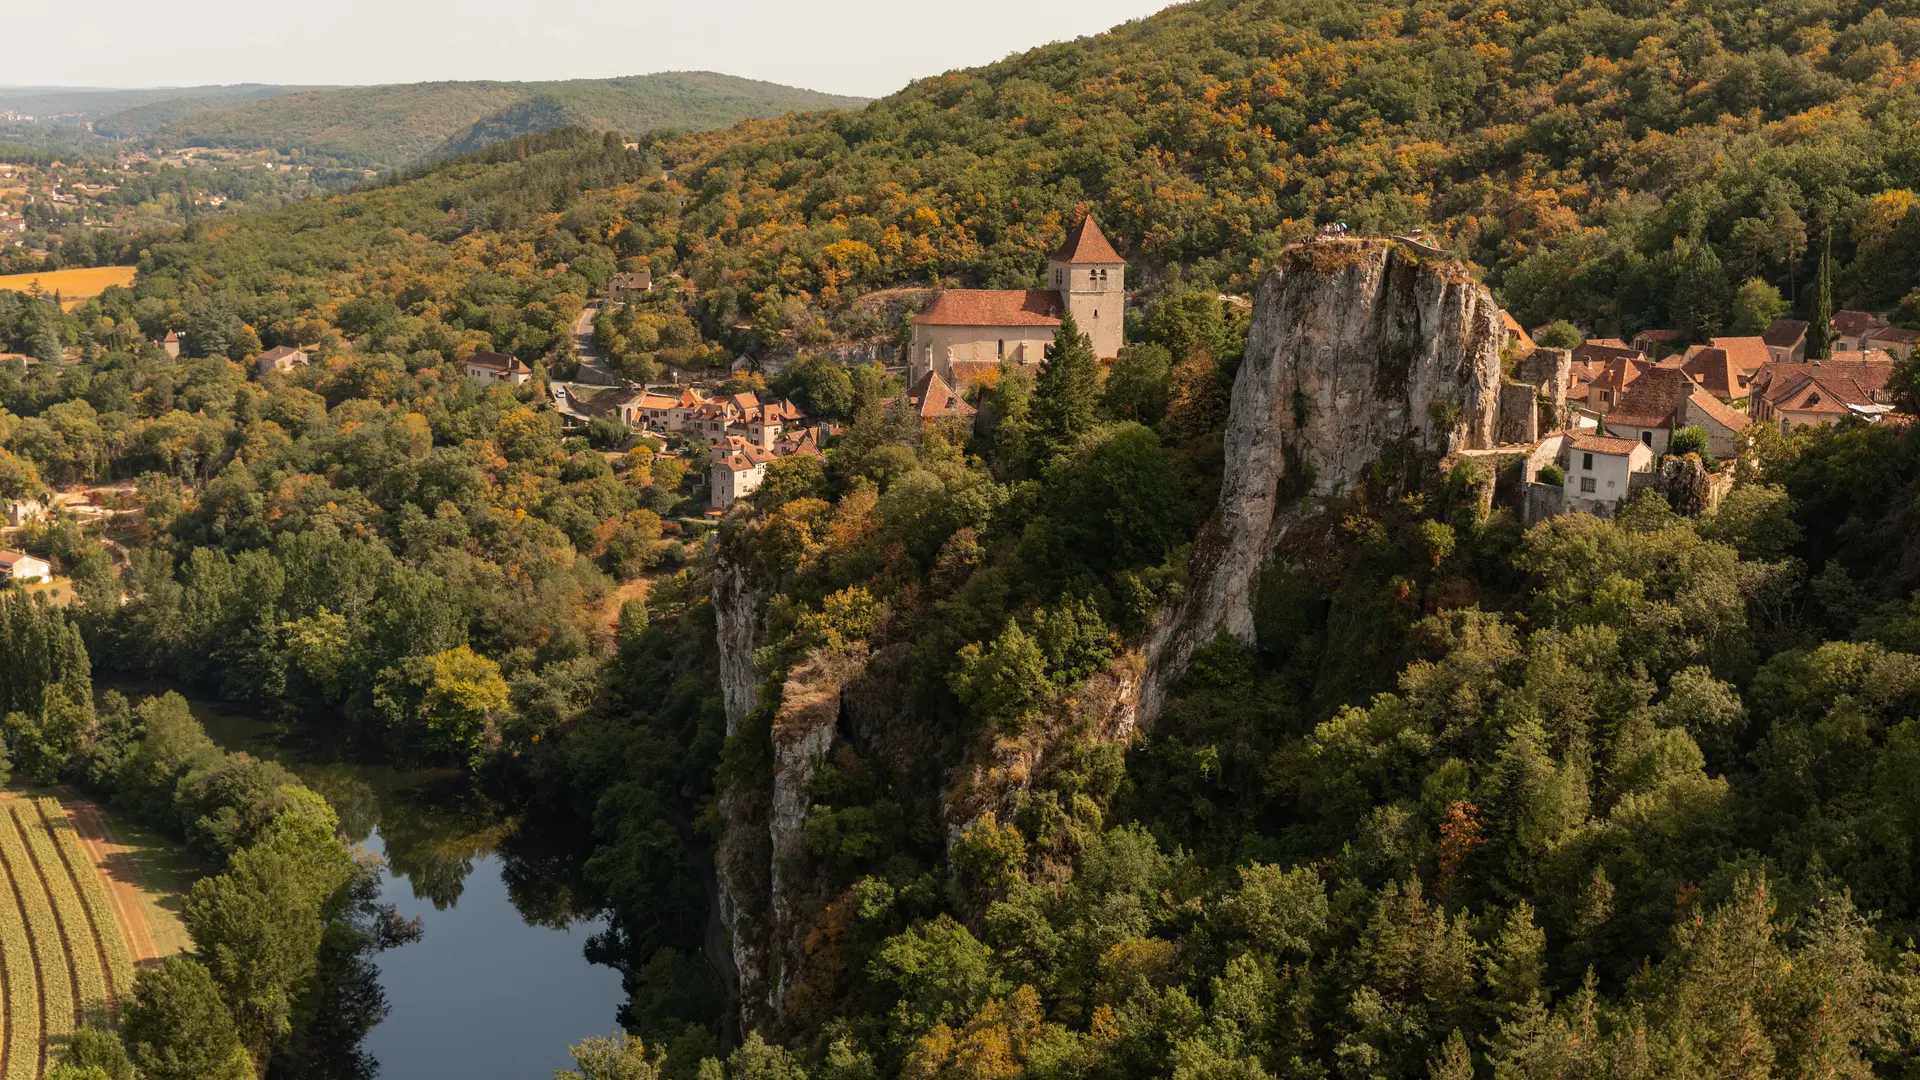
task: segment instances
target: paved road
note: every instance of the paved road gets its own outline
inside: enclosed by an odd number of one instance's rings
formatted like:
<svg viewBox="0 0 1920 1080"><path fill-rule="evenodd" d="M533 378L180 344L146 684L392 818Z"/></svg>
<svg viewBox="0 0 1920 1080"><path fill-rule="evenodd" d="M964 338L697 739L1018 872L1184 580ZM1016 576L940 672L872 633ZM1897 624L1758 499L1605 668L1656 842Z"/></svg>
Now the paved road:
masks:
<svg viewBox="0 0 1920 1080"><path fill-rule="evenodd" d="M574 350L580 362L580 366L576 381L596 385L618 386L622 380L609 368L598 354L594 344L593 322L601 307L601 301L592 301L587 304L573 325L573 338Z"/></svg>

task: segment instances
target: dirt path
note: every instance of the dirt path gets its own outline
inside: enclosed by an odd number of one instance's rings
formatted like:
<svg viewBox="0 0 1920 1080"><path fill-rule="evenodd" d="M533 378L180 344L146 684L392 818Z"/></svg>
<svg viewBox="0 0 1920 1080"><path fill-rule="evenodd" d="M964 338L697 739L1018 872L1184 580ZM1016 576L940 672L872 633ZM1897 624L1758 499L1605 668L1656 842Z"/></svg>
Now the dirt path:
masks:
<svg viewBox="0 0 1920 1080"><path fill-rule="evenodd" d="M165 955L156 945L152 929L138 892L130 881L131 875L125 865L128 846L117 841L99 808L84 800L69 797L64 801L83 845L102 882L134 963L138 965L155 963Z"/></svg>
<svg viewBox="0 0 1920 1080"><path fill-rule="evenodd" d="M602 629L610 633L617 629L620 613L626 601L633 599L645 599L649 585L649 580L643 576L619 586L608 595L601 612Z"/></svg>

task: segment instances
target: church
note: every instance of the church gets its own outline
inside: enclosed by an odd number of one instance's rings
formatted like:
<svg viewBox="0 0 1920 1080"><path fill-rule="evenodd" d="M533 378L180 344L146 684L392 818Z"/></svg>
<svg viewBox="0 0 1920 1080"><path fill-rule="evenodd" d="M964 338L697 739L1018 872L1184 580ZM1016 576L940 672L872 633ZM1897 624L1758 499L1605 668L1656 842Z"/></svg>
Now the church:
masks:
<svg viewBox="0 0 1920 1080"><path fill-rule="evenodd" d="M1124 344L1125 260L1120 257L1090 215L1069 231L1062 247L1051 256L1048 269L1051 288L1035 290L946 290L914 320L908 359L911 380L916 382L930 371L956 387L973 380L968 376L1009 357L1033 369L1041 366L1065 312L1070 312L1100 359L1112 359Z"/></svg>

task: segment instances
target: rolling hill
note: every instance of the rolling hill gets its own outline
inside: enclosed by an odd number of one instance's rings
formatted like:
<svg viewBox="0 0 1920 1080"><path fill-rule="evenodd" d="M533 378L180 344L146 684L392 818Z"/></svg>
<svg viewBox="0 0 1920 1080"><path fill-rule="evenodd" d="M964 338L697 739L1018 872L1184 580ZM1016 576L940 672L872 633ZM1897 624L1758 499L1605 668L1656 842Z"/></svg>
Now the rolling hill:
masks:
<svg viewBox="0 0 1920 1080"><path fill-rule="evenodd" d="M0 87L0 109L29 115L42 122L97 122L126 113L138 118L157 116L171 118L199 110L233 106L303 90L324 90L330 87L250 84L125 89L80 87ZM121 132L95 128L102 135L117 135Z"/></svg>
<svg viewBox="0 0 1920 1080"><path fill-rule="evenodd" d="M635 134L662 128L703 129L724 126L744 119L858 106L865 101L708 72L680 72L611 79L524 83L500 82L441 82L362 87L284 95L246 104L198 111L153 126L168 143L299 152L353 165L392 166L426 157L466 151L510 136L570 125ZM119 126L135 130L166 106L147 106L109 120Z"/></svg>

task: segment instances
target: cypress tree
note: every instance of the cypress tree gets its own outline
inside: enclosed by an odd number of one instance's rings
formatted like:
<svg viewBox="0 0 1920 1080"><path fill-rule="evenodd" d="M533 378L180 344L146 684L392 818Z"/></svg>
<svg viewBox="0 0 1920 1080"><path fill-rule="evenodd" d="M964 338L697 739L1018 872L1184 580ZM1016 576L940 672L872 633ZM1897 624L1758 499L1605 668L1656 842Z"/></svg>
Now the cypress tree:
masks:
<svg viewBox="0 0 1920 1080"><path fill-rule="evenodd" d="M1811 323L1808 329L1808 347L1807 354L1809 359L1827 359L1830 354L1832 339L1831 321L1833 316L1832 299L1831 229L1826 232L1815 288L1815 306Z"/></svg>

